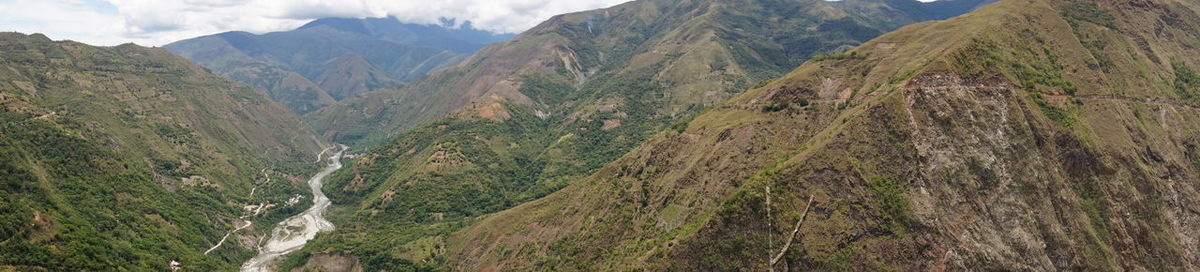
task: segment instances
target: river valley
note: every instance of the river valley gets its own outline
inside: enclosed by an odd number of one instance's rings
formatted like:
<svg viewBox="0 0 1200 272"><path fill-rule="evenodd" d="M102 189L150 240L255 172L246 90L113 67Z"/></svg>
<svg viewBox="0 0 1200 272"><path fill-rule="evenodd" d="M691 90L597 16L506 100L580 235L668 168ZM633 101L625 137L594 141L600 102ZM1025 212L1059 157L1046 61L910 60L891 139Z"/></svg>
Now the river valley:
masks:
<svg viewBox="0 0 1200 272"><path fill-rule="evenodd" d="M313 206L301 213L293 216L277 224L268 240L259 249L259 254L242 265L241 272L261 272L270 271L276 260L280 257L301 248L319 232L330 231L334 229L334 225L324 218L324 214L331 201L326 197L322 190L323 183L328 176L342 167L341 158L344 151L348 147L340 145L329 149L337 148L337 152L327 158L329 164L321 171L308 180L313 196Z"/></svg>

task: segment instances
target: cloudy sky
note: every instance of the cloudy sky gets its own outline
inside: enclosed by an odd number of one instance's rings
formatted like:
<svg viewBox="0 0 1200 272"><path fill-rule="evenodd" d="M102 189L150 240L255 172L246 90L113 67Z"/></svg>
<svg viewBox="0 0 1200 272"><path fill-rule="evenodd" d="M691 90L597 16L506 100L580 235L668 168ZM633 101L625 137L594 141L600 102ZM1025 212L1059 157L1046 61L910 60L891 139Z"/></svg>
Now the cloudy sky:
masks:
<svg viewBox="0 0 1200 272"><path fill-rule="evenodd" d="M402 21L418 23L437 23L439 18L450 18L460 21L471 21L475 27L496 32L513 33L523 31L556 14L607 7L629 0L0 0L0 31L14 31L28 33L43 33L55 40L69 39L96 45L114 45L129 42L150 46L158 46L171 42L197 36L235 30L260 33L293 29L313 19L325 17L377 17L394 16Z"/></svg>

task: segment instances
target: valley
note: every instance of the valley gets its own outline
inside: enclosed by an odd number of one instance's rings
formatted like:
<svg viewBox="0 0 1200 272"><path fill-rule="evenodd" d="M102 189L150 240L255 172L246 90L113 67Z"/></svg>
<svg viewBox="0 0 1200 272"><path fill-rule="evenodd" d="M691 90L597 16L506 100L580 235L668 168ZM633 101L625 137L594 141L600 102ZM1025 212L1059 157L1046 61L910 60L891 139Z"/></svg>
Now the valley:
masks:
<svg viewBox="0 0 1200 272"><path fill-rule="evenodd" d="M148 47L130 43L102 47L60 38L88 37L43 27L64 37L0 31L0 271L950 271L1200 271L1200 68L1200 2L1189 0L662 0L501 3L412 4L370 0L354 3L319 0L284 4L171 2L144 7L113 0L48 10L49 14L95 9L80 22L119 14L125 27L95 31L139 41L160 35L175 40ZM21 21L0 18L0 30L30 28Z"/></svg>
<svg viewBox="0 0 1200 272"><path fill-rule="evenodd" d="M333 172L341 169L342 165L341 161L343 152L348 148L343 145L324 149L321 154L325 154L327 151L337 149L328 158L330 164L307 181L312 194L313 203L310 208L279 223L271 232L270 238L258 248L259 254L242 265L241 270L251 272L270 271L274 260L284 255L299 249L320 232L330 231L334 229L334 225L324 218L324 214L331 203L322 191L324 180Z"/></svg>

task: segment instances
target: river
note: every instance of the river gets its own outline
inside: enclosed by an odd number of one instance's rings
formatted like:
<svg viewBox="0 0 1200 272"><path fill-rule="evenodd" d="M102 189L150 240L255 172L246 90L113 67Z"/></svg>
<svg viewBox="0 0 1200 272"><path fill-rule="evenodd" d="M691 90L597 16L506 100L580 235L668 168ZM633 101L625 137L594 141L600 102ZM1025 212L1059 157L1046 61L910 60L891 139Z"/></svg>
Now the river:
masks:
<svg viewBox="0 0 1200 272"><path fill-rule="evenodd" d="M326 177L342 167L341 160L342 154L347 147L343 145L339 145L335 154L328 158L329 164L322 170L307 181L313 193L313 206L301 213L293 216L281 222L273 229L270 239L259 248L259 254L246 262L241 267L242 272L261 272L270 271L276 260L280 257L301 248L309 241L315 237L318 232L334 230L334 225L323 216L326 210L330 206L330 202L322 190L323 183Z"/></svg>

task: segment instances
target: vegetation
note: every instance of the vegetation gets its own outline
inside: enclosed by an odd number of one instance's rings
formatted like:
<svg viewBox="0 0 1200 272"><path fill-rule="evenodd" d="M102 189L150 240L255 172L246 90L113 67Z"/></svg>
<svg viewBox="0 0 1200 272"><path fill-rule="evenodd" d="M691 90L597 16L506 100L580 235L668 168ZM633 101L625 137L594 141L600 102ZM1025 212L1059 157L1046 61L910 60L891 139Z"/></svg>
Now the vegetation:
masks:
<svg viewBox="0 0 1200 272"><path fill-rule="evenodd" d="M870 189L879 203L881 213L885 227L893 233L898 234L904 234L908 223L909 204L905 193L898 183L886 178L874 178L868 181L868 185Z"/></svg>
<svg viewBox="0 0 1200 272"><path fill-rule="evenodd" d="M435 237L437 241L480 217L549 195L575 180L583 179L666 128L682 134L696 114L766 79L779 76L814 56L823 60L863 60L868 56L855 52L820 55L856 45L887 30L928 18L927 11L910 11L875 21L870 13L887 9L867 3L800 3L754 0L745 6L729 7L716 0L684 3L649 1L629 5L661 5L663 9L612 9L607 17L588 13L570 14L477 55L466 65L448 69L416 81L399 91L376 92L310 115L318 126L338 132L340 139L370 147L363 159L333 177L328 187L338 205L350 207L352 216L337 218L338 232L323 236L305 250L309 252L341 251L376 260L366 268L373 269L389 260L448 261L437 251L417 248L430 246L424 239ZM780 111L793 107L808 107L809 99L798 99L789 103L763 106L764 111ZM420 123L378 147L373 147L378 135ZM806 16L806 11L826 8L842 10L853 16ZM420 120L448 112L451 116L425 124ZM568 260L548 257L540 262L550 266ZM652 205L650 198L633 198L643 206ZM347 130L346 124L368 128ZM378 102L390 100L400 103L385 105ZM577 250L566 246L564 253Z"/></svg>
<svg viewBox="0 0 1200 272"><path fill-rule="evenodd" d="M385 144L399 134L436 121L445 114L459 111L486 95L497 95L510 100L524 100L507 91L511 84L539 74L558 74L574 85L570 90L583 89L602 78L621 75L623 70L634 70L665 63L663 72L651 76L668 90L658 94L669 100L657 112L677 120L698 109L713 105L765 80L779 77L814 56L842 52L882 33L915 22L952 17L975 8L987 0L969 0L939 3L907 3L903 1L884 1L824 3L801 3L782 1L751 1L736 7L709 0L684 3L657 0L637 5L662 7L638 11L615 8L607 12L620 16L602 16L598 13L584 12L564 15L562 20L536 28L507 42L485 50L462 66L444 70L414 81L402 88L368 93L308 114L306 118L324 135L333 135L339 142L353 142L355 146L375 146ZM560 120L573 112L557 112ZM847 17L825 12L832 9ZM839 57L864 57L847 53ZM535 102L558 106L535 98Z"/></svg>
<svg viewBox="0 0 1200 272"><path fill-rule="evenodd" d="M1195 266L1192 245L1173 238L1187 232L1176 228L1144 228L1172 224L1179 216L1162 208L1174 206L1173 193L1147 189L1176 183L1199 172L1172 166L1189 164L1196 159L1162 156L1166 154L1195 154L1198 125L1179 121L1200 118L1198 111L1180 102L1195 86L1190 68L1178 66L1197 62L1187 49L1195 47L1197 17L1170 14L1194 14L1197 7L1172 3L1093 1L1039 0L998 2L968 16L907 27L852 50L871 57L845 61L811 62L760 88L752 90L671 128L688 133L659 133L591 175L541 199L481 219L447 239L449 263L459 269L713 271L744 270L923 270L950 265L997 270L1081 270L1118 271L1133 267L1170 270ZM780 243L810 194L815 206L780 265L767 268L770 250ZM843 101L813 100L809 110L777 114L788 107L782 102L821 95L816 90L836 81L836 89L871 90ZM1143 24L1146 19L1172 20L1170 24ZM1175 68L1158 60L1178 60ZM1137 113L1161 109L1164 115Z"/></svg>
<svg viewBox="0 0 1200 272"><path fill-rule="evenodd" d="M1193 104L1200 104L1200 76L1184 63L1180 62L1174 62L1173 65L1175 76L1174 86L1178 95L1186 100L1190 100Z"/></svg>
<svg viewBox="0 0 1200 272"><path fill-rule="evenodd" d="M1063 16L1071 23L1073 27L1078 27L1078 22L1087 22L1113 29L1117 29L1117 20L1112 14L1102 8L1097 3L1086 1L1072 1L1062 12Z"/></svg>
<svg viewBox="0 0 1200 272"><path fill-rule="evenodd" d="M842 60L855 59L859 60L864 59L868 56L864 55L859 55L858 52L842 52L844 53L828 54L819 54L812 57L811 60L815 61L838 60Z"/></svg>
<svg viewBox="0 0 1200 272"><path fill-rule="evenodd" d="M151 170L133 165L124 165L119 156L59 129L50 123L12 112L0 112L1 132L4 136L0 141L0 182L4 207L2 225L6 226L0 248L0 263L22 267L56 270L105 270L117 267L150 269L163 266L172 259L178 259L197 269L229 269L231 264L200 255L201 249L193 247L222 234L221 224L193 219L199 206L212 215L233 217L234 212L220 202L220 194L210 189L168 191L152 180ZM228 257L241 257L245 254L237 254Z"/></svg>
<svg viewBox="0 0 1200 272"><path fill-rule="evenodd" d="M1110 41L1102 37L1101 31L1085 27L1084 23L1089 23L1101 26L1110 29L1117 29L1117 22L1114 16L1110 13L1102 8L1096 3L1084 1L1070 1L1063 9L1062 14L1064 18L1070 25L1074 34L1097 61L1095 66L1106 71L1111 71L1116 68L1113 60L1105 50L1109 47Z"/></svg>
<svg viewBox="0 0 1200 272"><path fill-rule="evenodd" d="M237 203L267 201L280 204L294 194L305 193L305 187L279 181L259 186L256 199L247 199L248 192L264 173L302 174L313 170L303 163L317 152L315 138L295 116L250 90L223 79L165 51L127 45L103 49L72 42L53 42L43 36L0 32L0 65L8 68L0 72L0 227L0 270L43 271L164 270L172 259L198 271L233 270L255 251L229 244L207 255L203 253L233 227L232 221L245 213ZM270 209L264 217L250 219L269 226L296 207Z"/></svg>
<svg viewBox="0 0 1200 272"><path fill-rule="evenodd" d="M1053 121L1062 125L1069 126L1075 123L1074 118L1066 111L1049 103L1040 93L1030 93L1030 96L1033 101L1046 116Z"/></svg>

